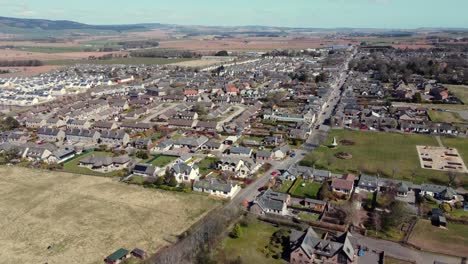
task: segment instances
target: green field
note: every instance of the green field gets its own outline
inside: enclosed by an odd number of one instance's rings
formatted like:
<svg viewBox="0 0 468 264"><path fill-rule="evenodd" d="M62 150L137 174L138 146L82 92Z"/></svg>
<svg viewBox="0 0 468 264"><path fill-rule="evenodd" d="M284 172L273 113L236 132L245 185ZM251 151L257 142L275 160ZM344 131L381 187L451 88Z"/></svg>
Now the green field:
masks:
<svg viewBox="0 0 468 264"><path fill-rule="evenodd" d="M376 175L378 173L383 177L402 179L412 181L416 183L431 182L438 184L444 184L448 183L448 178L445 172L432 170L422 169L417 155L416 145L438 146L436 139L433 136L423 135L371 132L342 130L332 130L326 142L328 145L333 141L333 137L336 137L337 141L348 140L355 142L354 145L347 146L340 144L337 149L332 149L327 146L320 146L313 152L307 155L301 163L307 166L311 166L315 165L316 168L328 169L337 173L353 173L357 174L360 172ZM448 146L458 147L464 159L467 163L466 149L468 144L466 139L456 139L442 138L443 142L447 142ZM344 152L352 154L352 158L348 160L342 160L335 157L337 152ZM462 177L462 183L465 187L468 186L468 177Z"/></svg>
<svg viewBox="0 0 468 264"><path fill-rule="evenodd" d="M63 47L43 46L19 46L14 49L18 50L30 52L47 53L51 54L56 53L61 53L78 52L82 52L86 51L86 48L78 46Z"/></svg>
<svg viewBox="0 0 468 264"><path fill-rule="evenodd" d="M68 161L63 164L63 171L72 173L90 175L98 176L111 177L120 177L125 176L125 172L122 170L115 171L107 173L103 173L97 172L94 171L84 167L80 167L79 164L80 160L89 155L94 154L100 154L108 156L112 156L112 154L113 153L93 151L95 152L90 152L83 155L78 156Z"/></svg>
<svg viewBox="0 0 468 264"><path fill-rule="evenodd" d="M267 264L273 263L284 263L280 260L277 260L270 257L268 258L261 251L264 247L268 245L272 234L280 229L270 224L258 221L255 221L250 223L248 227L242 227L242 237L235 239L228 237L223 241L221 250L218 255L219 263L225 263L221 256L224 255L229 260L233 260L240 256L242 263Z"/></svg>
<svg viewBox="0 0 468 264"><path fill-rule="evenodd" d="M174 157L175 156L167 156L161 155L163 156L158 156L158 157L150 161L151 164L156 166L157 167L161 167L161 168L166 166L178 158Z"/></svg>
<svg viewBox="0 0 468 264"><path fill-rule="evenodd" d="M458 256L466 256L466 252L468 252L468 225L448 223L446 230L432 225L429 220L419 220L414 229L410 237L409 242L411 244L420 247L424 250L439 253Z"/></svg>
<svg viewBox="0 0 468 264"><path fill-rule="evenodd" d="M121 64L126 65L138 65L142 64L153 65L163 65L181 62L189 61L194 59L177 59L155 58L145 58L116 58L105 60L54 60L44 61L45 64L50 65L67 65L82 64L105 65Z"/></svg>
<svg viewBox="0 0 468 264"><path fill-rule="evenodd" d="M293 187L291 188L289 193L293 196L296 197L306 198L317 199L317 195L321 187L321 183L314 182L310 183L308 182L304 182L300 179L297 179L295 182ZM304 183L304 186L301 185Z"/></svg>
<svg viewBox="0 0 468 264"><path fill-rule="evenodd" d="M455 94L465 105L468 104L468 86L458 85L448 85L449 91Z"/></svg>
<svg viewBox="0 0 468 264"><path fill-rule="evenodd" d="M460 114L452 112L446 112L430 110L428 112L430 119L432 122L445 123L467 123L467 120L463 119L460 115Z"/></svg>

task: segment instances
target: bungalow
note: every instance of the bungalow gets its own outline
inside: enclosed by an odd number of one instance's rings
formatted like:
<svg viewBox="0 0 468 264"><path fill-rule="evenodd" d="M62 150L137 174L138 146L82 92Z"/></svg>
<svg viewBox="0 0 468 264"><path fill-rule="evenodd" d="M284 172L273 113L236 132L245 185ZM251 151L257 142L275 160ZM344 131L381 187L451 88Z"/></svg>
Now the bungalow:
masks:
<svg viewBox="0 0 468 264"><path fill-rule="evenodd" d="M46 120L41 118L27 118L29 119L25 122L25 126L28 128L35 129L46 126Z"/></svg>
<svg viewBox="0 0 468 264"><path fill-rule="evenodd" d="M260 151L256 153L256 160L259 161L269 161L273 159L273 152L269 151Z"/></svg>
<svg viewBox="0 0 468 264"><path fill-rule="evenodd" d="M194 128L198 121L194 120L176 119L172 119L168 121L168 127L171 128L175 128L190 129Z"/></svg>
<svg viewBox="0 0 468 264"><path fill-rule="evenodd" d="M62 147L52 152L52 156L51 154L47 159L47 162L50 163L57 163L59 164L72 158L76 155L76 151L72 148L68 147Z"/></svg>
<svg viewBox="0 0 468 264"><path fill-rule="evenodd" d="M247 157L251 157L253 152L253 150L249 148L243 147L233 147L228 150L229 151L229 155L236 156Z"/></svg>
<svg viewBox="0 0 468 264"><path fill-rule="evenodd" d="M337 192L347 194L351 194L354 188L354 184L355 176L351 174L346 174L341 177L343 178L334 178L332 181L331 187L334 192Z"/></svg>
<svg viewBox="0 0 468 264"><path fill-rule="evenodd" d="M12 130L14 131L10 131L0 132L0 142L16 142L25 143L31 139L30 134L27 132L25 132L17 130Z"/></svg>
<svg viewBox="0 0 468 264"><path fill-rule="evenodd" d="M120 249L116 251L104 259L104 262L107 264L118 264L130 257L129 251L125 249L121 248Z"/></svg>
<svg viewBox="0 0 468 264"><path fill-rule="evenodd" d="M229 181L229 182L224 183L216 179L210 179L208 180L200 180L195 182L193 186L193 190L196 191L210 194L211 195L220 197L228 199L234 197L242 188L237 184Z"/></svg>
<svg viewBox="0 0 468 264"><path fill-rule="evenodd" d="M32 160L42 161L47 160L52 154L51 150L47 149L49 148L41 147L28 147L23 155L23 158L27 158L29 160L34 161Z"/></svg>
<svg viewBox="0 0 468 264"><path fill-rule="evenodd" d="M133 168L132 173L135 175L137 175L145 177L152 178L156 177L159 172L160 172L160 168L153 165L144 163L145 164L138 164Z"/></svg>
<svg viewBox="0 0 468 264"><path fill-rule="evenodd" d="M152 152L162 152L170 150L173 146L174 145L174 141L171 139L166 139L151 149Z"/></svg>
<svg viewBox="0 0 468 264"><path fill-rule="evenodd" d="M153 124L149 123L139 123L130 121L128 122L123 122L120 126L120 128L125 130L129 130L133 132L144 132L153 128Z"/></svg>
<svg viewBox="0 0 468 264"><path fill-rule="evenodd" d="M57 128L64 127L66 124L67 123L63 120L56 118L51 118L46 120L46 126L50 128Z"/></svg>
<svg viewBox="0 0 468 264"><path fill-rule="evenodd" d="M89 169L100 172L109 172L122 169L127 167L130 162L130 158L126 155L117 157L112 157L100 154L92 154L85 157L79 161L79 166L88 168Z"/></svg>
<svg viewBox="0 0 468 264"><path fill-rule="evenodd" d="M291 151L291 149L288 144L281 146L274 149L273 150L274 158L277 160L281 160L287 157Z"/></svg>
<svg viewBox="0 0 468 264"><path fill-rule="evenodd" d="M454 201L458 200L457 194L455 190L450 187L447 187L438 185L430 184L422 184L421 187L421 195L429 195L433 197L438 200L450 202L450 201Z"/></svg>
<svg viewBox="0 0 468 264"><path fill-rule="evenodd" d="M217 140L212 138L213 139L209 139L201 148L203 150L217 151L221 151L223 144Z"/></svg>
<svg viewBox="0 0 468 264"><path fill-rule="evenodd" d="M254 199L253 204L250 208L250 210L258 214L271 214L288 215L287 205L290 205L290 195L282 193L275 192L270 189L262 192Z"/></svg>
<svg viewBox="0 0 468 264"><path fill-rule="evenodd" d="M191 151L195 151L201 148L204 144L208 142L208 138L205 136L200 136L198 137L184 137L175 141L174 142L173 144L174 148L187 148L191 150Z"/></svg>
<svg viewBox="0 0 468 264"><path fill-rule="evenodd" d="M189 182L193 180L198 180L200 176L199 169L197 166L190 166L184 163L177 163L172 167L170 171L172 172L175 177L178 183L185 182Z"/></svg>
<svg viewBox="0 0 468 264"><path fill-rule="evenodd" d="M93 126L94 129L99 131L114 130L118 128L117 124L114 122L100 121L96 121Z"/></svg>
<svg viewBox="0 0 468 264"><path fill-rule="evenodd" d="M198 123L197 121L196 127L195 125L196 130L200 131L215 132L220 131L221 129L221 127L219 123L215 121L199 121Z"/></svg>
<svg viewBox="0 0 468 264"><path fill-rule="evenodd" d="M152 143L151 139L147 138L141 138L134 140L133 145L133 146L138 149L142 149L147 150L151 144Z"/></svg>
<svg viewBox="0 0 468 264"><path fill-rule="evenodd" d="M177 118L180 119L190 120L194 120L198 119L198 113L194 112L187 111L177 112Z"/></svg>
<svg viewBox="0 0 468 264"><path fill-rule="evenodd" d="M89 129L91 126L91 122L90 122L87 120L81 120L73 119L69 119L66 123L66 128L69 129Z"/></svg>
<svg viewBox="0 0 468 264"><path fill-rule="evenodd" d="M331 172L327 170L322 170L316 169L314 168L312 172L312 176L315 181L319 181L322 182L326 180L331 178L332 176Z"/></svg>

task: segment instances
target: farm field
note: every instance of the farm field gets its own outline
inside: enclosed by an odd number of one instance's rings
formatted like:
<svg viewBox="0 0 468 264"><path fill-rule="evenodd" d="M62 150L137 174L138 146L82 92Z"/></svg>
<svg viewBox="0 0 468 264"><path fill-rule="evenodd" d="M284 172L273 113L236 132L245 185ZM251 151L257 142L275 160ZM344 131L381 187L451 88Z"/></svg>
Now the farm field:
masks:
<svg viewBox="0 0 468 264"><path fill-rule="evenodd" d="M468 251L468 226L461 224L456 224L448 223L447 230L436 227L431 224L429 220L419 220L414 229L410 237L408 242L413 245L420 247L424 250L439 253L457 256L466 256L466 252Z"/></svg>
<svg viewBox="0 0 468 264"><path fill-rule="evenodd" d="M150 253L168 244L163 238L172 238L184 231L207 212L217 206L218 202L202 195L167 192L127 185L108 178L87 176L28 169L16 167L0 167L0 198L2 202L0 224L2 228L0 235L0 243L2 247L0 254L3 263L101 263L104 258L119 248L123 247L131 250L136 247L141 248Z"/></svg>
<svg viewBox="0 0 468 264"><path fill-rule="evenodd" d="M459 113L449 112L445 111L445 112L429 110L428 113L431 121L435 122L446 123L466 123L467 121L461 117Z"/></svg>
<svg viewBox="0 0 468 264"><path fill-rule="evenodd" d="M465 105L468 104L468 86L458 85L448 85L448 87L449 91L455 94Z"/></svg>
<svg viewBox="0 0 468 264"><path fill-rule="evenodd" d="M313 152L306 156L301 162L304 165L311 166L315 165L316 168L328 169L337 173L355 173L362 172L370 174L375 174L379 173L382 177L387 177L408 180L416 183L431 182L438 184L444 184L448 183L448 178L445 172L430 170L421 168L416 148L416 145L438 146L436 139L432 136L422 135L371 132L342 130L332 130L325 144L331 144L335 136L338 143L342 140L348 140L354 142L354 145L346 145L340 144L336 149L332 149L324 145L319 147ZM450 139L442 138L450 146L457 147L464 159L465 163L467 162L466 152L465 147L459 145L465 139ZM340 159L334 156L339 152L343 152L351 154L353 158L346 160ZM468 177L462 177L462 183L465 187L468 186ZM466 141L462 144L466 146Z"/></svg>
<svg viewBox="0 0 468 264"><path fill-rule="evenodd" d="M193 59L177 59L155 58L147 58L140 57L136 58L116 58L105 60L75 60L71 59L59 60L55 60L45 61L46 64L51 65L68 65L81 64L102 65L110 65L115 64L134 65L144 64L153 65L159 65L183 63L187 63L193 61Z"/></svg>
<svg viewBox="0 0 468 264"><path fill-rule="evenodd" d="M442 142L445 147L449 147L456 148L463 159L465 163L465 165L468 164L468 140L465 138L455 138L441 137Z"/></svg>

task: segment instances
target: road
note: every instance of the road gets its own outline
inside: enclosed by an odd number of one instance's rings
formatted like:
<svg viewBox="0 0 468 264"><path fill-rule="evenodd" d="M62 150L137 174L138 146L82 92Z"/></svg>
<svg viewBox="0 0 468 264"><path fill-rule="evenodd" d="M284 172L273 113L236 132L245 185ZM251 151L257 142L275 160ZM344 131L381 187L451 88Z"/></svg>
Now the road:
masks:
<svg viewBox="0 0 468 264"><path fill-rule="evenodd" d="M417 250L407 247L402 246L401 244L385 240L381 240L363 236L362 235L353 233L352 236L357 239L359 244L365 247L369 248L370 251L374 250L378 252L384 251L386 255L396 258L405 260L414 261L419 264L430 264L436 261L449 264L461 264L461 258L436 254Z"/></svg>

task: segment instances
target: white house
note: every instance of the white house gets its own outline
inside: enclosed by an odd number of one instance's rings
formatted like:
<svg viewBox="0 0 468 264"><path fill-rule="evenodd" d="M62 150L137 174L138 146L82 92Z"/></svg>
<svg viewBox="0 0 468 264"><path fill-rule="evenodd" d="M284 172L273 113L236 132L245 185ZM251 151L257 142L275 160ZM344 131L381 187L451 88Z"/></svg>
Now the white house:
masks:
<svg viewBox="0 0 468 264"><path fill-rule="evenodd" d="M193 186L193 190L196 191L210 194L211 195L220 197L228 199L234 197L241 189L241 188L238 184L231 182L229 182L223 183L215 179L212 179L208 180L200 180L195 182Z"/></svg>

